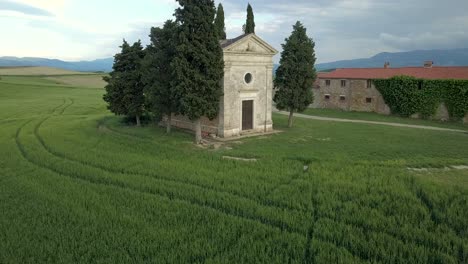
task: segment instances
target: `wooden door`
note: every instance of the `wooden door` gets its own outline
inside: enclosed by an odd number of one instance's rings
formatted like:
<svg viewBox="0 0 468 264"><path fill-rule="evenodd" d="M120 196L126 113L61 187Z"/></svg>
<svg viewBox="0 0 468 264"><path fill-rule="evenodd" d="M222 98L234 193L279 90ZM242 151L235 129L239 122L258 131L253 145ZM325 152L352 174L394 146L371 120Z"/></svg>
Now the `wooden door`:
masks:
<svg viewBox="0 0 468 264"><path fill-rule="evenodd" d="M242 130L249 130L253 129L253 100L249 100L245 101L242 101Z"/></svg>

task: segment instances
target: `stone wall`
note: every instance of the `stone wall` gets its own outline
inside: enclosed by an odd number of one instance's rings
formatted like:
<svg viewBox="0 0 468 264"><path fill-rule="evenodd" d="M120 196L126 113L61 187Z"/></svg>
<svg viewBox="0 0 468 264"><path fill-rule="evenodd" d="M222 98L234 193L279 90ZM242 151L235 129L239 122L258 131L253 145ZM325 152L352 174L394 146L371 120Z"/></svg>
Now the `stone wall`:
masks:
<svg viewBox="0 0 468 264"><path fill-rule="evenodd" d="M342 86L342 79L328 79L330 82L328 86L326 82L327 79L319 79L318 83L319 85L313 89L315 99L311 107L316 108L340 109L346 111L353 111L374 112L382 114L390 114L390 109L385 103L382 97L373 84L368 89L367 84L367 80L351 79L343 79L345 82L345 86Z"/></svg>
<svg viewBox="0 0 468 264"><path fill-rule="evenodd" d="M347 111L373 112L387 115L391 114L391 110L385 103L384 99L372 83L370 87L367 87L367 80L357 79L345 79L346 83L345 87L341 87L341 79L330 79L330 85L325 84L327 79L318 79L318 86L313 88L314 96L315 97L314 102L311 106L313 108L318 108L341 109ZM449 120L449 114L445 104L441 104L432 118L438 120ZM420 118L420 114L418 112L410 117L414 118ZM345 95L345 100L340 100L340 96ZM330 96L330 99L325 99L326 94ZM366 100L370 98L370 103Z"/></svg>
<svg viewBox="0 0 468 264"><path fill-rule="evenodd" d="M449 113L447 108L445 104L443 103L441 104L440 104L436 111L435 115L434 115L433 119L446 121L450 119Z"/></svg>
<svg viewBox="0 0 468 264"><path fill-rule="evenodd" d="M180 115L172 115L171 125L175 127L176 127L189 130L194 131L194 125L192 121L188 118L186 116ZM207 134L215 134L215 136L218 132L219 120L217 116L214 120L210 120L206 117L202 117L201 121L202 127L202 133ZM163 116L162 124L166 124L167 120L167 116Z"/></svg>

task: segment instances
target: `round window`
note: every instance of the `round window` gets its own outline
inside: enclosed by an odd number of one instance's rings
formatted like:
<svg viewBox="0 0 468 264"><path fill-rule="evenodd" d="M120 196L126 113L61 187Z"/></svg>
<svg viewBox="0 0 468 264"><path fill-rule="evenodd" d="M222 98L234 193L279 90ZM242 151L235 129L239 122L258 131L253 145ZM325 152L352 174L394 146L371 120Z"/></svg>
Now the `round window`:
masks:
<svg viewBox="0 0 468 264"><path fill-rule="evenodd" d="M247 84L251 83L253 78L251 73L247 73L244 77L244 79Z"/></svg>

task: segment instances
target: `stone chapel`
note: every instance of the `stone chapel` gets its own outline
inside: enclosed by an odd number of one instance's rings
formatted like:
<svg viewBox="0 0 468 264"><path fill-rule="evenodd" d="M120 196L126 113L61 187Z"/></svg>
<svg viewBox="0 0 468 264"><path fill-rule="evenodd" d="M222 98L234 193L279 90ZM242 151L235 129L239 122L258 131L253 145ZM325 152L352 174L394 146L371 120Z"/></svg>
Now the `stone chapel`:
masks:
<svg viewBox="0 0 468 264"><path fill-rule="evenodd" d="M218 116L213 121L202 117L202 133L207 134L213 134L219 137L226 138L239 136L243 134L269 132L273 130L272 116L273 64L273 56L279 52L270 45L254 34L245 34L236 38L221 41L220 44L223 50L224 65L223 94L224 94L220 100L220 104ZM172 125L178 127L193 130L193 123L184 116L172 116Z"/></svg>

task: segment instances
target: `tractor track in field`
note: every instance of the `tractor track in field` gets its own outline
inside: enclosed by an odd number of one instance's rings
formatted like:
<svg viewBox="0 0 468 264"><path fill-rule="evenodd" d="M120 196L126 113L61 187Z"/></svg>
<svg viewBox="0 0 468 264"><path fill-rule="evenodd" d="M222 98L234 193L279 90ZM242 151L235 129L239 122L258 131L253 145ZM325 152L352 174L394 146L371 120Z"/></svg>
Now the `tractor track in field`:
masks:
<svg viewBox="0 0 468 264"><path fill-rule="evenodd" d="M169 195L168 193L155 190L142 190L141 188L128 186L125 183L110 179L95 179L64 173L57 169L50 166L44 166L31 159L21 142L19 138L23 127L35 120L29 120L18 128L15 138L16 144L20 152L24 159L36 166L53 172L60 175L98 185L111 186L132 191L156 196L170 200L174 200L194 206L211 209L223 214L259 223L292 234L302 236L307 238L306 246L303 257L310 256L310 245L313 238L313 224L305 231L293 228L287 224L266 218L253 215L246 215L242 212L228 207L220 208L215 205L210 205L209 203L191 200L177 195ZM81 164L83 166L92 167L112 173L118 173L128 175L148 176L156 180L169 181L188 186L206 189L222 194L226 194L251 201L258 205L274 209L287 210L291 210L283 207L263 205L261 202L245 196L239 195L198 184L192 184L178 180L154 178L161 176L140 174L134 173L124 173L121 171L112 171L105 167L100 167L77 160L70 159L62 154L52 151L40 136L38 132L41 125L53 116L50 116L40 121L35 127L34 133L38 141L48 153L59 158ZM375 232L384 234L407 243L413 241L401 235L371 229L366 232ZM347 225L362 228L366 228L347 221L339 221L336 219L324 216L319 218L329 219ZM345 249L355 256L346 246L333 244L336 246ZM301 212L311 212L306 210L291 209L292 211ZM316 237L318 241L331 242L326 240ZM74 104L72 99L71 103L65 107L65 109ZM64 109L59 113L64 113ZM295 180L293 178L289 183ZM282 187L286 184L280 184ZM311 221L317 221L317 219Z"/></svg>
<svg viewBox="0 0 468 264"><path fill-rule="evenodd" d="M51 172L60 176L95 185L107 187L111 187L146 195L150 195L171 201L175 201L184 204L203 209L208 209L221 214L231 217L239 218L249 222L260 224L273 229L302 237L308 237L302 230L297 230L283 224L272 223L271 219L265 219L248 216L234 212L231 210L224 208L215 207L208 204L194 201L189 199L179 198L154 190L142 190L138 188L128 186L124 183L109 179L89 177L84 177L62 172L52 166L45 166L33 160L28 154L20 140L20 136L24 127L34 120L29 120L19 127L16 132L15 141L22 157L28 162L34 166ZM349 251L346 247L338 245L335 246L345 249L349 252ZM328 241L318 238L316 239L320 241L326 242Z"/></svg>
<svg viewBox="0 0 468 264"><path fill-rule="evenodd" d="M266 201L257 200L251 197L240 194L236 192L228 191L191 181L176 180L172 178L162 177L158 175L147 173L135 173L127 171L118 170L117 173L123 173L127 174L154 177L162 178L169 181L173 181L181 183L193 185L201 188L231 195L243 199L247 199L260 204L264 206L271 207L284 210L285 209L293 212L308 213L308 211L303 209L287 206L282 206L278 204L270 204L275 202L270 200ZM112 129L103 124L98 124L98 126L104 127L108 130L120 136L125 137L131 138L136 140L154 143L154 142L148 139L143 138L132 135ZM287 185L296 180L300 179L300 173L292 174L292 178L286 179L288 180L273 187L264 195L267 196L280 186ZM110 168L98 166L100 168L105 170Z"/></svg>
<svg viewBox="0 0 468 264"><path fill-rule="evenodd" d="M205 203L184 198L176 194L170 194L156 190L143 190L139 188L129 186L125 183L110 179L90 177L85 177L75 174L65 173L49 165L49 166L35 162L28 154L20 140L20 136L23 128L33 120L29 120L29 121L20 126L17 130L15 138L16 144L23 158L33 165L53 172L60 175L98 185L111 186L144 194L152 195L173 201L177 201L194 206L202 208L207 208L229 216L240 218L270 227L278 230L282 232L286 232L295 235L304 236L303 230L300 230L292 227L282 221L268 219L264 217L252 216L241 212L237 210L226 207L221 208L206 202Z"/></svg>
<svg viewBox="0 0 468 264"><path fill-rule="evenodd" d="M245 196L234 195L234 194L214 188L209 188L202 185L201 186L174 179L154 178L161 176L141 174L130 172L115 171L105 167L97 166L93 164L85 163L81 161L69 158L59 153L57 156L56 152L47 150L50 149L39 135L38 139L45 149L50 154L59 158L73 162L88 167L99 169L105 172L112 173L116 173L125 175L146 176L150 177L155 180L172 182L186 186L190 188L199 188L201 193L205 189L219 194L223 194L250 201L256 204L256 206L269 208L271 209L286 210L301 213L311 213L311 211L305 210L290 210L284 207L270 206L264 204ZM228 207L221 210L218 206L208 204L208 207L215 210L219 210L223 213L243 218L255 221L274 227L284 230L290 233L307 237L307 247L309 247L313 238L313 224L305 230L296 229L283 222L253 215L249 216L238 212L233 214L232 209ZM314 223L320 219L328 219L348 226L361 228L366 233L380 233L398 240L406 241L406 243L412 243L415 242L401 235L383 231L379 229L366 229L366 227L358 225L355 223L327 216L320 216L316 217L312 216L310 218ZM193 201L179 196L178 200L189 201L198 205L202 204L201 206L206 207L207 203ZM154 194L159 196L163 196L172 200L172 196L177 196L177 194L168 197L168 195ZM309 257L311 253L306 247L304 255ZM136 188L130 188L133 190L147 193L149 192ZM334 245L347 250L351 253L347 247L342 245ZM327 242L334 242L321 239L316 237L317 240ZM36 134L40 126L36 126L35 132ZM40 124L44 123L47 119L40 121ZM57 173L64 174L59 171L52 170ZM155 193L151 191L149 193Z"/></svg>
<svg viewBox="0 0 468 264"><path fill-rule="evenodd" d="M299 180L302 172L294 174L291 178L290 178L286 181L282 183L276 185L271 188L265 195L265 197L268 197L273 193L280 188L289 186L290 185L297 180Z"/></svg>
<svg viewBox="0 0 468 264"><path fill-rule="evenodd" d="M66 99L64 98L62 99L63 103L53 108L50 112L50 114L55 114L56 111L66 104Z"/></svg>
<svg viewBox="0 0 468 264"><path fill-rule="evenodd" d="M378 228L370 228L366 226L363 226L358 223L353 222L338 218L330 216L319 216L318 219L328 219L348 225L348 226L357 227L367 230L367 232L372 232L385 234L398 240L402 240L408 242L416 242L416 240L407 237L397 233L387 231L383 231ZM101 123L100 125L105 127L112 132L123 137L129 138L141 141L150 142L154 143L153 141L126 133L114 130L108 127ZM265 201L259 202L250 198L245 196L239 195L229 192L220 190L202 185L200 187L209 189L217 192L226 193L237 196L241 198L245 198L261 204L261 205L272 206ZM310 213L310 211L293 207L288 207L272 205L279 209L283 209L290 210L294 212L306 213ZM286 186L297 180L301 180L299 172L296 179L290 179L286 182L272 188L269 193L271 194L274 190L279 188L283 186Z"/></svg>
<svg viewBox="0 0 468 264"><path fill-rule="evenodd" d="M311 252L311 247L313 236L313 227L309 227L307 233L307 238L305 246L304 255L304 262L308 264L311 263L313 263L313 261L311 260L313 256L312 257L313 252ZM347 250L348 252L350 251L348 250ZM351 251L350 253L352 254Z"/></svg>
<svg viewBox="0 0 468 264"><path fill-rule="evenodd" d="M222 208L202 202L196 201L178 196L177 194L173 195L168 194L168 193L155 190L143 190L139 188L129 186L125 183L110 179L98 178L84 177L63 172L51 166L45 166L32 160L19 139L23 127L30 123L33 120L29 120L20 127L17 130L15 138L18 149L25 160L37 167L45 169L59 175L85 182L92 184L118 188L144 194L151 195L172 201L176 201L200 208L210 209L217 212L228 216L240 218L249 221L264 225L270 228L276 229L282 232L286 232L292 235L297 235L302 237L306 237L306 246L304 256L310 257L310 247L313 236L313 226L308 228L306 232L289 226L289 225L278 221L262 217L246 215L239 211L226 207ZM331 243L338 247L346 250L352 255L360 259L366 260L368 258L363 258L354 254L350 249L344 245L336 244L332 241L318 237L315 237L316 240ZM328 217L320 217L311 221L316 221L319 219L329 219L347 225L354 227L361 227L351 223L341 222L336 219ZM400 236L378 230L368 230L368 232L373 232L385 234L396 239L401 240ZM49 117L40 122L42 125ZM280 210L285 208L276 208Z"/></svg>
<svg viewBox="0 0 468 264"><path fill-rule="evenodd" d="M286 180L270 188L265 195L265 197L270 195L279 188L289 185L295 181L300 179L302 173L294 173ZM98 125L98 127L103 127L113 133L120 136L133 139L138 141L142 141L152 143L156 143L152 141L152 140L140 137L127 133L118 131L107 126L101 122ZM250 197L242 195L238 193L220 190L215 188L213 188L195 183L192 183L200 187L207 188L222 192L226 192L233 195L257 201ZM274 207L282 209L286 209L294 211L308 212L302 209L291 207L287 207L276 205ZM269 200L270 203L261 203L264 205L269 206L273 201ZM170 148L175 149L176 148Z"/></svg>
<svg viewBox="0 0 468 264"><path fill-rule="evenodd" d="M63 109L62 108L60 112L58 112L59 115L63 115L66 110L71 106L74 104L74 100L70 98L67 98L70 100L70 104L66 105Z"/></svg>
<svg viewBox="0 0 468 264"><path fill-rule="evenodd" d="M272 209L286 210L292 213L308 213L307 211L295 208L275 205L271 205L271 201L267 201L270 203L266 203L265 201L256 200L248 196L240 195L240 194L224 190L218 188L197 183L192 181L188 181L167 177L161 176L157 174L140 172L137 173L123 169L118 169L110 168L105 166L99 165L69 157L61 153L55 151L49 147L39 133L40 126L51 117L47 117L39 122L34 129L34 134L38 141L45 150L50 154L58 158L70 161L85 166L101 170L108 173L114 173L118 174L135 176L148 177L154 180L169 182L184 185L189 187L202 189L206 191L210 191L234 197L238 199L246 200L256 204L256 205Z"/></svg>

